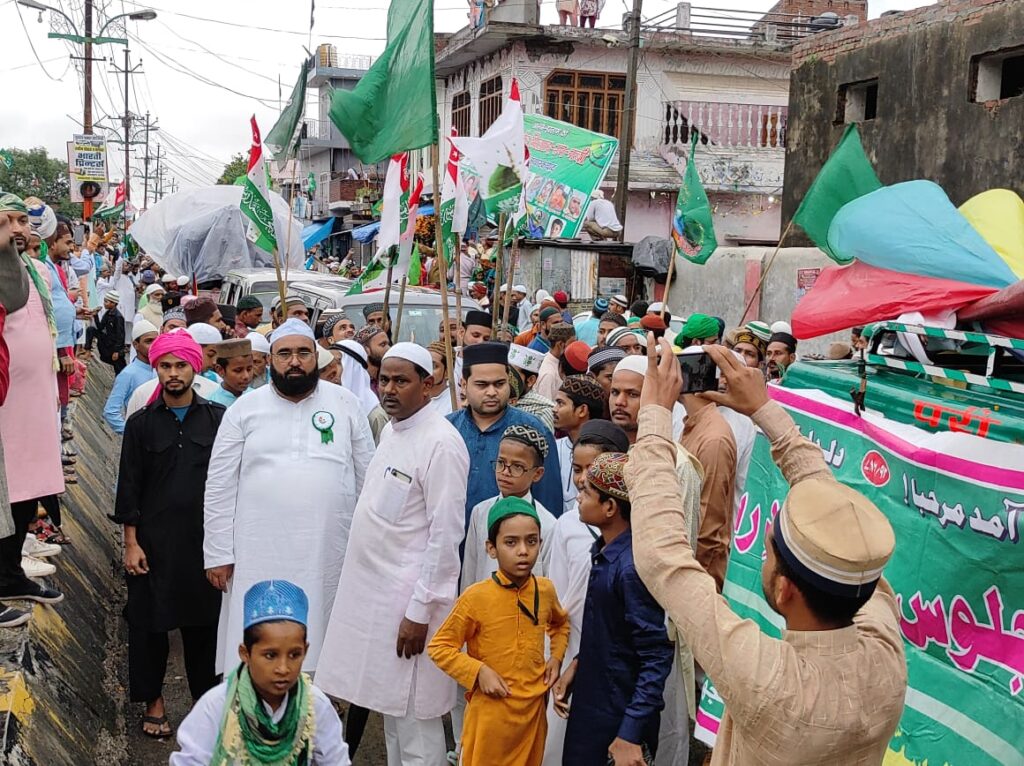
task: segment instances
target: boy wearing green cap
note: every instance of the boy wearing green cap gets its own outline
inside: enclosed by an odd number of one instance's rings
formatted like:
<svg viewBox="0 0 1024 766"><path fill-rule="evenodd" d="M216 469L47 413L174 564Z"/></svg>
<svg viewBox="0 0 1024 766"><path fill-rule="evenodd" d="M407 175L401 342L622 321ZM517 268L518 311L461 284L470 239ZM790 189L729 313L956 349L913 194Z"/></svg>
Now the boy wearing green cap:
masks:
<svg viewBox="0 0 1024 766"><path fill-rule="evenodd" d="M536 508L521 498L507 497L494 504L488 515L487 554L498 562L498 570L489 578L473 585L462 594L428 646L429 655L436 665L466 688L468 701L461 739L461 765L466 766L538 766L542 760L546 736L546 694L557 680L568 641L569 623L550 580L532 574L539 554L541 530ZM545 659L545 638L550 639L550 658Z"/></svg>

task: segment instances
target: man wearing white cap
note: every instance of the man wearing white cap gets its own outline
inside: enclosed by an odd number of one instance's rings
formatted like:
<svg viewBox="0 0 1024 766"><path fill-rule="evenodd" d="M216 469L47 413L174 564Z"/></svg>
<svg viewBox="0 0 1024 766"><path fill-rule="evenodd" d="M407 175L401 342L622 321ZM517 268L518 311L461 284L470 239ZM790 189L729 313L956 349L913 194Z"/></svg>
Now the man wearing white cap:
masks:
<svg viewBox="0 0 1024 766"><path fill-rule="evenodd" d="M180 332L186 332L203 348L203 369L201 373L194 376L192 387L195 393L208 400L216 393L221 383L220 379L213 370L216 358L215 347L223 340L220 331L211 325L204 323L197 323ZM130 396L125 414L125 419L146 405L158 384L155 378L141 384Z"/></svg>
<svg viewBox="0 0 1024 766"><path fill-rule="evenodd" d="M237 663L236 642L243 625L242 598L247 589L262 579L287 579L302 588L309 597L308 651L303 666L315 671L345 556L352 517L374 448L369 426L354 396L342 387L319 382L314 331L303 321L289 318L271 334L271 384L240 397L227 412L217 433L206 484L204 557L209 581L225 592L218 638L218 672L228 671Z"/></svg>
<svg viewBox="0 0 1024 766"><path fill-rule="evenodd" d="M270 345L268 339L263 334L256 332L250 332L244 337L250 341L253 360L253 378L250 389L260 388L269 382L269 363Z"/></svg>
<svg viewBox="0 0 1024 766"><path fill-rule="evenodd" d="M155 381L156 374L149 361L148 351L158 334L158 329L147 321L143 320L132 325L132 346L136 357L117 374L103 411L104 420L116 434L123 434L125 425L130 398L139 387L149 381ZM105 304L112 301L108 292ZM115 298L113 311L117 311Z"/></svg>
<svg viewBox="0 0 1024 766"><path fill-rule="evenodd" d="M662 360L655 366L654 350L642 393L640 433L626 471L633 511L632 522L637 573L675 623L726 704L711 763L774 766L823 763L852 766L881 763L902 714L907 683L907 670L895 596L881 574L896 545L893 530L886 516L864 496L835 480L818 447L805 438L779 404L769 400L760 372L743 364L721 346L708 347L728 384L728 393L709 392L703 396L751 417L771 443L773 456L791 488L775 521L767 528L762 583L768 605L785 619L783 639L768 637L755 622L739 618L717 592L714 581L695 560L689 539L675 533L683 522L679 488L674 476L670 408L680 390L681 372L666 340L662 342Z"/></svg>
<svg viewBox="0 0 1024 766"><path fill-rule="evenodd" d="M317 684L328 694L383 714L389 766L437 766L445 761L445 738L441 717L455 706L456 683L436 667L423 650L450 610L456 596L460 566L458 547L463 536L469 455L461 434L429 404L433 366L429 351L413 343L396 343L383 357L379 377L380 401L392 421L383 429L377 451L366 472L374 479L367 483L356 507L349 546L317 675Z"/></svg>
<svg viewBox="0 0 1024 766"><path fill-rule="evenodd" d="M604 198L604 193L600 190L595 190L591 196L591 200L584 216L583 230L588 233L594 241L611 240L617 240L621 238L623 228L619 220L612 202Z"/></svg>
<svg viewBox="0 0 1024 766"><path fill-rule="evenodd" d="M518 307L518 315L515 311L510 314L510 320L521 330L527 329L531 324L530 317L535 306L529 301L529 292L525 285L521 284L517 284L512 286L512 297Z"/></svg>
<svg viewBox="0 0 1024 766"><path fill-rule="evenodd" d="M127 364L125 344L125 320L118 310L120 296L115 290L109 290L104 294L102 310L93 317L91 326L87 327L85 347L86 351L91 353L94 340L97 346L100 359L113 367L115 376L123 370Z"/></svg>
<svg viewBox="0 0 1024 766"><path fill-rule="evenodd" d="M163 322L162 313L163 315L162 301L166 293L165 287L157 282L148 286L144 292L145 302L136 314L133 321L138 321L145 319L155 326L160 327Z"/></svg>
<svg viewBox="0 0 1024 766"><path fill-rule="evenodd" d="M514 406L537 417L553 435L554 431L553 417L554 401L538 393L535 388L546 354L528 347L513 344L509 346L508 359L509 366L514 369L523 383L522 392L513 395L516 400Z"/></svg>
<svg viewBox="0 0 1024 766"><path fill-rule="evenodd" d="M666 708L661 717L658 763L687 763L689 745L687 721L696 710L694 659L685 643L677 641L675 663L665 688ZM632 448L637 438L641 394L648 369L647 356L629 355L618 361L613 374L609 399L610 420L624 430ZM686 534L697 540L700 522L700 495L704 472L697 460L681 448L676 451L675 469L678 485L683 493L684 520L677 530L678 535ZM676 639L675 630L669 625L669 638Z"/></svg>

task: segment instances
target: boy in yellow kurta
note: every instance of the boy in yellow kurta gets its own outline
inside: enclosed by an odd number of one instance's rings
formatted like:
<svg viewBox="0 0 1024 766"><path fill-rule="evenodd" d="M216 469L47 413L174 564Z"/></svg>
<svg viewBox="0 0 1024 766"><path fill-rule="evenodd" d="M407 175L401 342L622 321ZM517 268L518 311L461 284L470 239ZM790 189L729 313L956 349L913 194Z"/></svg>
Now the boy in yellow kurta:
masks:
<svg viewBox="0 0 1024 766"><path fill-rule="evenodd" d="M487 553L498 561L498 572L465 590L428 646L428 653L437 666L469 690L461 744L461 766L539 766L543 757L547 727L546 712L546 693L557 680L568 642L569 622L549 579L531 574L540 550L540 523L533 505L512 495L497 502L488 513ZM545 660L545 636L550 637L550 658Z"/></svg>

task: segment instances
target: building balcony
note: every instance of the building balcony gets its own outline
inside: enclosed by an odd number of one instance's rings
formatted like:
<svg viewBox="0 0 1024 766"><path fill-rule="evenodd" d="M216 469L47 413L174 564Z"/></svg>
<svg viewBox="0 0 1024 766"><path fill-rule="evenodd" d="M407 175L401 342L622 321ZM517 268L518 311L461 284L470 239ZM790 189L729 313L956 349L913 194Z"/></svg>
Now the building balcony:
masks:
<svg viewBox="0 0 1024 766"><path fill-rule="evenodd" d="M302 125L300 136L303 149L313 154L330 149L344 149L349 148L349 144L342 134L337 129L330 120L304 119Z"/></svg>
<svg viewBox="0 0 1024 766"><path fill-rule="evenodd" d="M661 157L683 175L688 161L692 136L700 136L695 158L698 173L705 188L710 191L720 191L771 194L780 193L783 183L788 107L777 105L678 100L665 102L660 151Z"/></svg>

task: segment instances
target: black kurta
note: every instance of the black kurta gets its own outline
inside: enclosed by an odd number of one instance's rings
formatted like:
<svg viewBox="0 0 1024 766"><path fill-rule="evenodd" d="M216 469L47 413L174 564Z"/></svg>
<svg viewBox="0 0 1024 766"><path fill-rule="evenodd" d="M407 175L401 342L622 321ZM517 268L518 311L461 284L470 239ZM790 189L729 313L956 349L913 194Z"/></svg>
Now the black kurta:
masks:
<svg viewBox="0 0 1024 766"><path fill-rule="evenodd" d="M153 632L162 632L182 627L217 625L222 594L206 580L203 553L204 527L204 491L212 448L225 408L196 396L181 422L160 398L132 415L125 425L113 521L136 526L137 541L146 555L150 573L128 577L128 599L124 615L131 625Z"/></svg>

